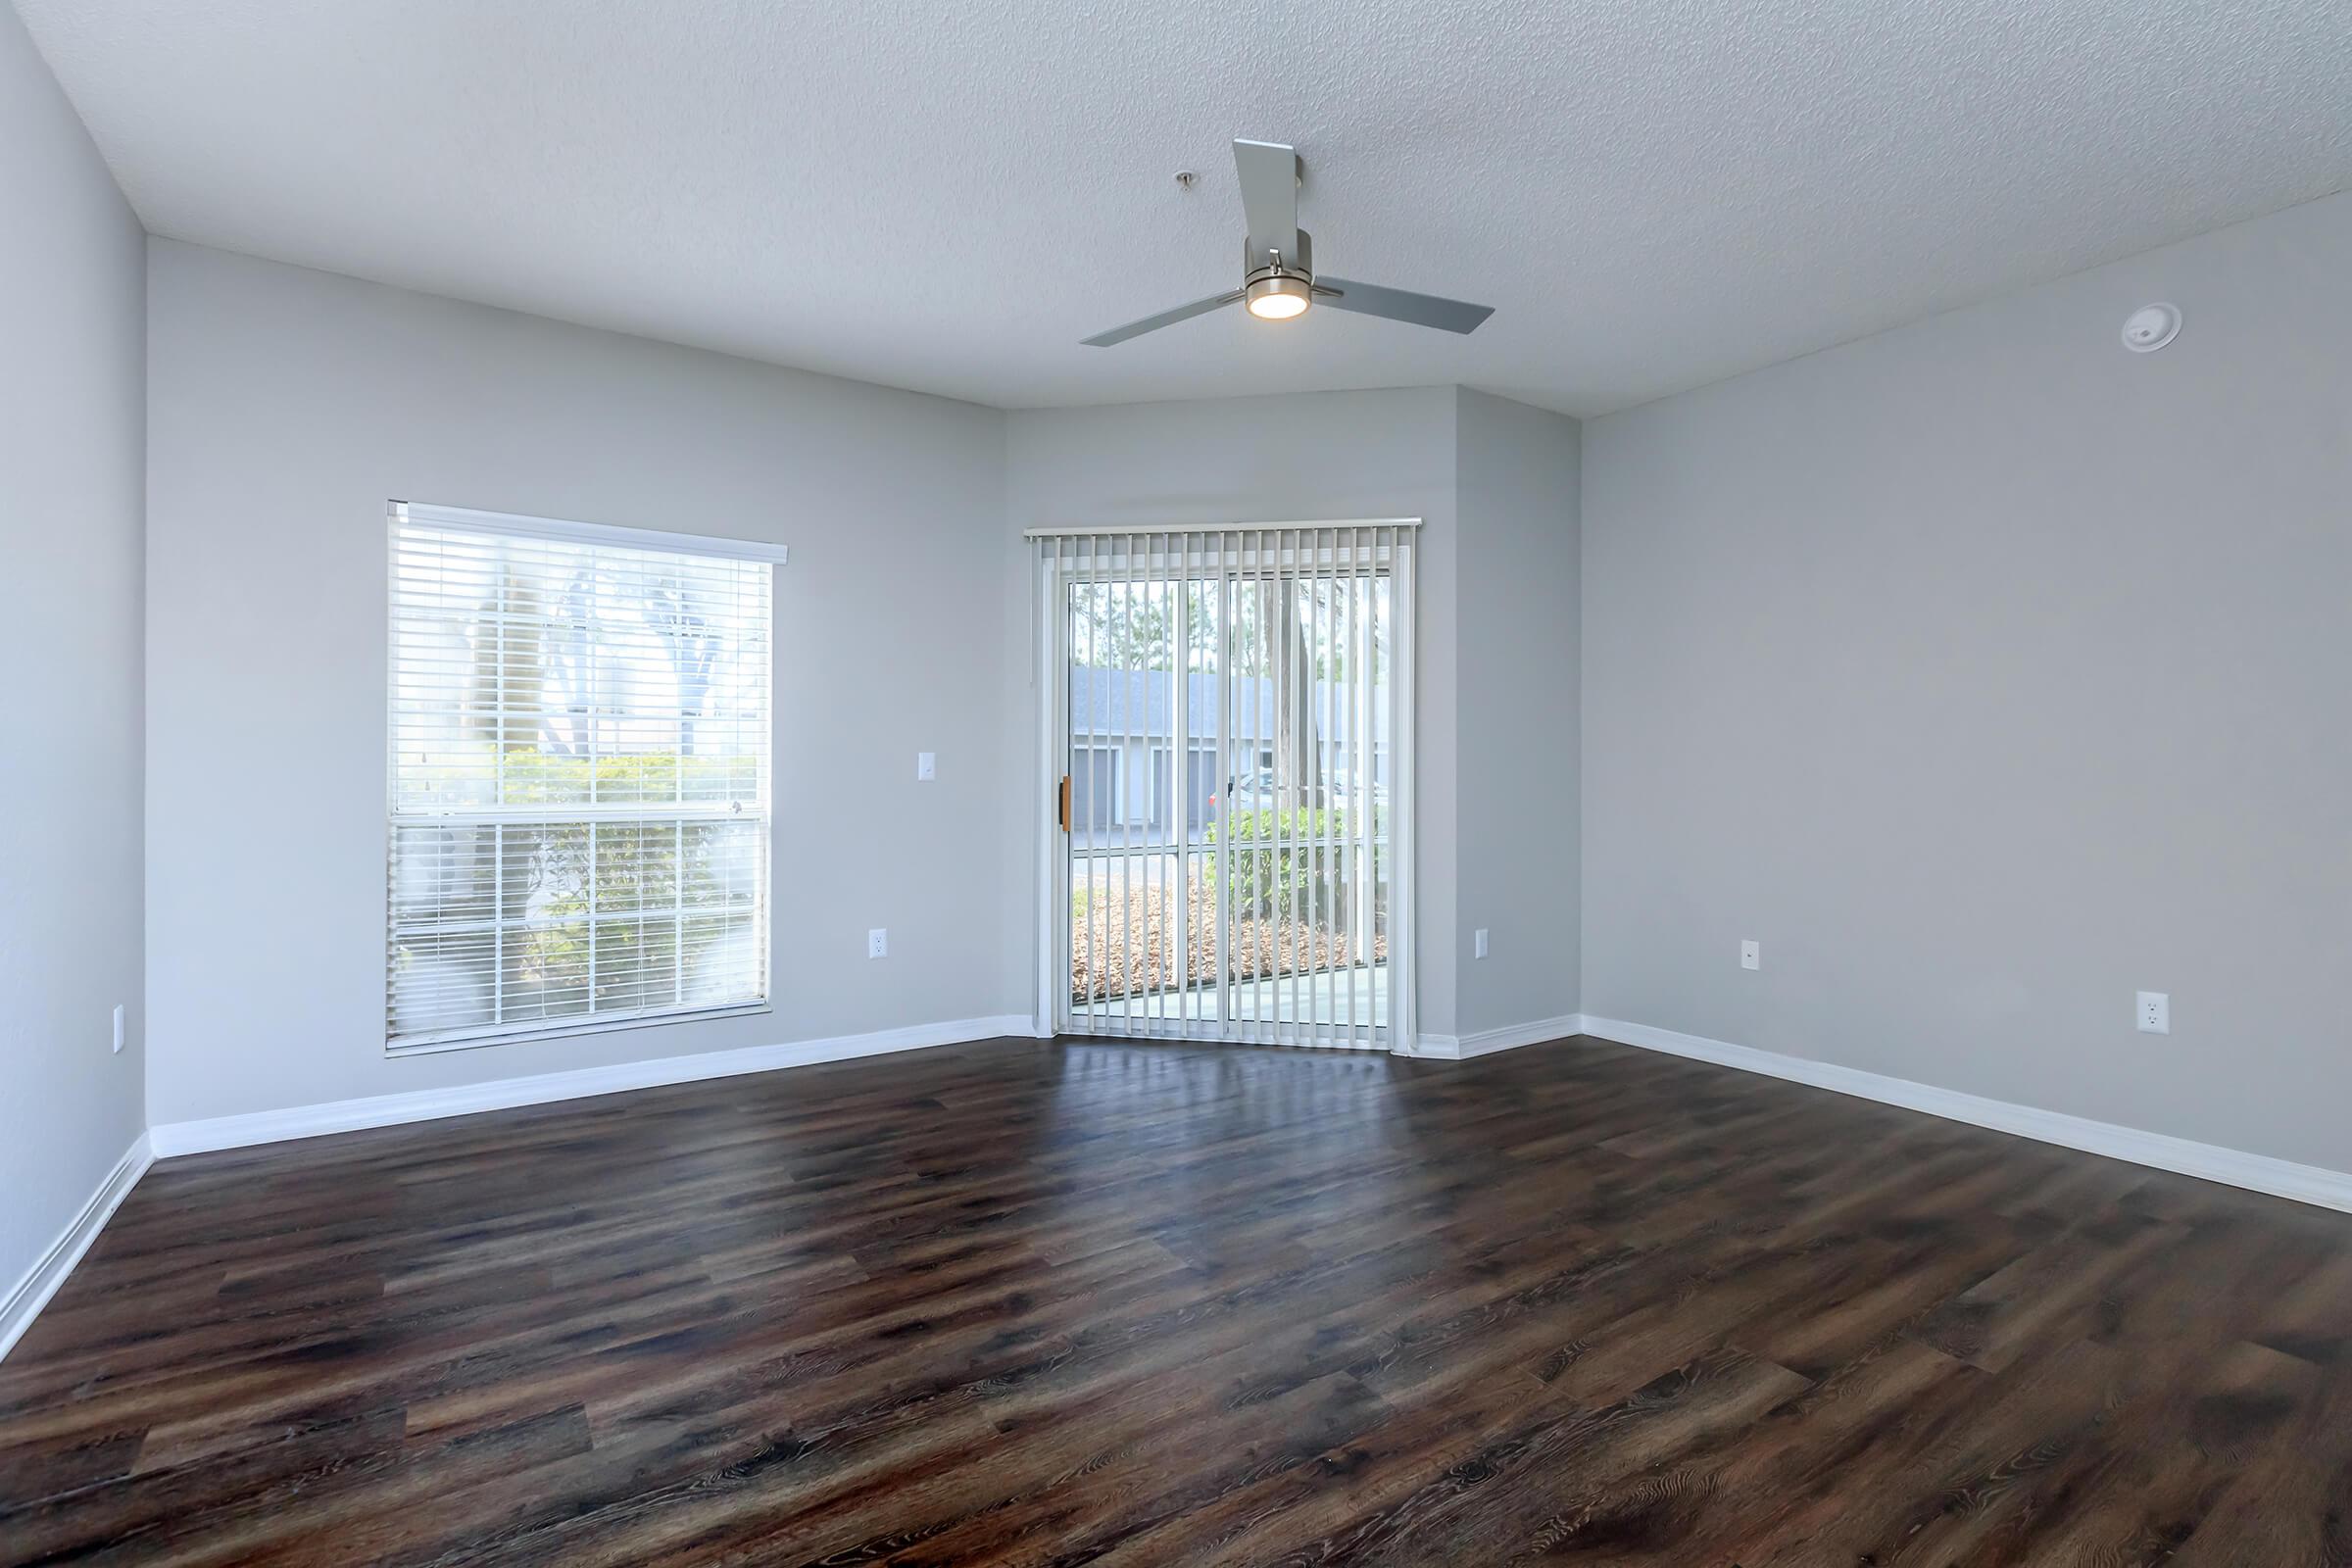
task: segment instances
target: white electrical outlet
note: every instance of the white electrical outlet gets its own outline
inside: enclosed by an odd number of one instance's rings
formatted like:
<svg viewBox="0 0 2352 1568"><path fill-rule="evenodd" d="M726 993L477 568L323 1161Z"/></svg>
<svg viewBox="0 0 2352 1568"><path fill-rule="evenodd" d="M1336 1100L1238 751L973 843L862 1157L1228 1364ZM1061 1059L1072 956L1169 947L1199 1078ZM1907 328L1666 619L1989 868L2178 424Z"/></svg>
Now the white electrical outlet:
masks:
<svg viewBox="0 0 2352 1568"><path fill-rule="evenodd" d="M1743 940L1740 944L1740 964L1743 969L1752 970L1760 970L1760 942L1753 940Z"/></svg>
<svg viewBox="0 0 2352 1568"><path fill-rule="evenodd" d="M2135 1018L2138 1031L2151 1034L2170 1035L2169 994L2141 991L2136 993Z"/></svg>
<svg viewBox="0 0 2352 1568"><path fill-rule="evenodd" d="M113 1009L112 1049L114 1053L120 1054L125 1045L125 1008L123 1004L117 1004Z"/></svg>
<svg viewBox="0 0 2352 1568"><path fill-rule="evenodd" d="M1474 933L1474 958L1486 959L1490 954L1490 937L1488 928L1477 928Z"/></svg>
<svg viewBox="0 0 2352 1568"><path fill-rule="evenodd" d="M917 781L933 781L936 776L935 754L930 752L918 753L916 775Z"/></svg>
<svg viewBox="0 0 2352 1568"><path fill-rule="evenodd" d="M885 958L888 955L888 934L886 928L873 928L868 933L867 953L869 958Z"/></svg>

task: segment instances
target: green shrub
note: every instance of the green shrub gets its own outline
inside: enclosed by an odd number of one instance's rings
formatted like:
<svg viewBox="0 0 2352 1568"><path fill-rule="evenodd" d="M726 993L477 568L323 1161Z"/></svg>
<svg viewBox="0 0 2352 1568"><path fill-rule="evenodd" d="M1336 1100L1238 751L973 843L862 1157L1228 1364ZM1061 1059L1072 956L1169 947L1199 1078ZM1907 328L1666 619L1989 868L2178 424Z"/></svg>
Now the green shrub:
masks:
<svg viewBox="0 0 2352 1568"><path fill-rule="evenodd" d="M599 804L663 803L678 799L722 801L750 796L757 787L757 760L749 757L680 757L668 752L626 753L593 758L510 748L503 756L504 797L507 804L573 804L593 799Z"/></svg>
<svg viewBox="0 0 2352 1568"><path fill-rule="evenodd" d="M1295 810L1263 809L1236 811L1207 829L1206 871L1212 890L1231 859L1235 907L1247 916L1283 916L1305 911L1310 903L1318 909L1346 909L1348 891L1339 848L1328 844L1294 844L1297 839L1335 839L1348 833L1347 811L1337 808L1311 808Z"/></svg>
<svg viewBox="0 0 2352 1568"><path fill-rule="evenodd" d="M734 892L744 850L733 819L648 824L564 820L567 808L587 805L720 802L751 797L759 785L756 758L686 756L660 751L586 757L516 747L465 753L444 764L435 782L459 800L496 770L501 805L545 808L548 820L522 815L499 828L455 829L473 836L455 874L465 880L457 895L530 917L535 923L507 937L508 984L552 986L582 995L590 983L590 944L596 949L594 983L601 1005L622 1002L641 980L692 969L739 898ZM683 908L685 949L679 951L680 927L669 911Z"/></svg>

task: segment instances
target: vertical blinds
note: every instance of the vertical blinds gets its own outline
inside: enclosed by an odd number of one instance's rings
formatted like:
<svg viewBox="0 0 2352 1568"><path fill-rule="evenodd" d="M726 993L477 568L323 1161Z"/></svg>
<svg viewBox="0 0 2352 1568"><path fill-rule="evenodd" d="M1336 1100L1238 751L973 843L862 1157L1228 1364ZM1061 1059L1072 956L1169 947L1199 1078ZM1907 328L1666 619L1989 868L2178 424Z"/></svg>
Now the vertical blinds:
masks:
<svg viewBox="0 0 2352 1568"><path fill-rule="evenodd" d="M393 503L390 523L390 730L386 1040L393 1051L466 1044L758 1004L767 995L771 564L781 553L762 547Z"/></svg>
<svg viewBox="0 0 2352 1568"><path fill-rule="evenodd" d="M1412 522L1033 532L1052 641L1048 767L1057 793L1056 956L1050 962L1057 1027L1080 1034L1170 1036L1290 1045L1390 1049L1412 1039L1411 934Z"/></svg>

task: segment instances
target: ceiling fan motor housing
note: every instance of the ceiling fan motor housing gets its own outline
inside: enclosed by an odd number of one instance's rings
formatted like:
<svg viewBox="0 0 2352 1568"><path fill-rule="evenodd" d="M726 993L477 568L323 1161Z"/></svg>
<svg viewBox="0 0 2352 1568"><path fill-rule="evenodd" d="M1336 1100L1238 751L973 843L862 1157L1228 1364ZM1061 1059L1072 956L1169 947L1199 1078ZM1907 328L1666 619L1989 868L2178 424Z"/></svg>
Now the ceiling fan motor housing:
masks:
<svg viewBox="0 0 2352 1568"><path fill-rule="evenodd" d="M1311 237L1304 229L1297 229L1296 234L1296 255L1284 254L1278 264L1272 256L1253 253L1249 235L1244 238L1245 266L1245 286L1264 278L1291 276L1308 279L1312 278Z"/></svg>

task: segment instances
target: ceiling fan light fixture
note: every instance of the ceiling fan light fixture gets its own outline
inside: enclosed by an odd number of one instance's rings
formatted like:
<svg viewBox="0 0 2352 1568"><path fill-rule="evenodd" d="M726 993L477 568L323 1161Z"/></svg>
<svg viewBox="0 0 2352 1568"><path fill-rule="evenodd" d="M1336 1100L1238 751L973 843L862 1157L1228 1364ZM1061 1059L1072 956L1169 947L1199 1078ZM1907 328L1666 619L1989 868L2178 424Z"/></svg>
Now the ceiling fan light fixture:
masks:
<svg viewBox="0 0 2352 1568"><path fill-rule="evenodd" d="M1319 296L1331 309L1466 335L1493 314L1491 307L1318 274L1309 234L1298 226L1298 196L1301 165L1294 147L1237 138L1233 145L1248 229L1243 241L1241 286L1160 312L1081 340L1084 346L1109 347L1240 302L1253 318L1280 321L1305 315Z"/></svg>
<svg viewBox="0 0 2352 1568"><path fill-rule="evenodd" d="M1307 277L1287 273L1277 273L1250 281L1246 288L1246 309L1256 318L1270 320L1290 319L1303 314L1311 304L1311 282Z"/></svg>

